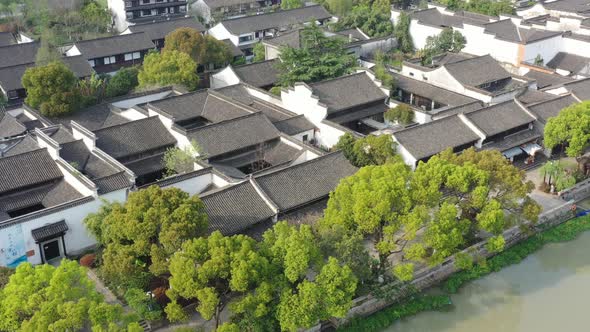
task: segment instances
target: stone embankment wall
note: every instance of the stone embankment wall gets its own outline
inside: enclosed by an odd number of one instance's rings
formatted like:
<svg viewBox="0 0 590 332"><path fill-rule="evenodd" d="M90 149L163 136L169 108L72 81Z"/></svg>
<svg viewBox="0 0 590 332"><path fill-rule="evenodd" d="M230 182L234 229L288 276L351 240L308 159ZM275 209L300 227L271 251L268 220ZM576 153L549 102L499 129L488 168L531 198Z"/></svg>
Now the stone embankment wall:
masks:
<svg viewBox="0 0 590 332"><path fill-rule="evenodd" d="M367 316L381 310L402 299L414 290L421 291L439 284L451 275L459 270L454 266L455 259L452 255L441 264L434 267L426 267L420 270L416 271L414 280L409 285L402 288L397 296L388 300L377 298L371 295L360 297L353 300L353 306L344 318L331 320L332 325L340 326L355 317L362 316ZM573 214L571 210L574 200L569 200L562 205L550 210L543 212L539 217L538 223L531 229L534 231L523 231L517 226L507 230L503 235L506 241L506 249L536 233L564 222L572 218ZM489 253L485 247L487 241L484 240L464 250L463 252L479 257L491 257L495 253ZM307 331L317 331L321 329L319 325Z"/></svg>
<svg viewBox="0 0 590 332"><path fill-rule="evenodd" d="M562 191L558 193L560 197L565 200L574 200L576 203L589 197L590 197L590 178L589 178L579 183L578 183L572 187Z"/></svg>

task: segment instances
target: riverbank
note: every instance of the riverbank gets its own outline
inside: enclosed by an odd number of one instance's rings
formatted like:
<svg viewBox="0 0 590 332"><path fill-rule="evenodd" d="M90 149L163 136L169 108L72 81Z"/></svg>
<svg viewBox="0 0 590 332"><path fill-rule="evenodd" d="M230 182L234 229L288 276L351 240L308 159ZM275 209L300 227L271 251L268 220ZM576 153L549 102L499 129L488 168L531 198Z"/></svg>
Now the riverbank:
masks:
<svg viewBox="0 0 590 332"><path fill-rule="evenodd" d="M451 304L451 299L450 295L456 293L462 286L471 281L481 278L506 267L519 263L529 255L537 251L547 244L571 241L584 232L590 230L590 217L580 217L566 222L555 227L536 234L518 243L499 254L468 269L453 274L439 286L445 294L435 296L422 294L416 295L397 305L393 305L370 316L354 319L347 325L338 330L343 331L381 331L400 319L415 315L421 312L436 310L443 310Z"/></svg>

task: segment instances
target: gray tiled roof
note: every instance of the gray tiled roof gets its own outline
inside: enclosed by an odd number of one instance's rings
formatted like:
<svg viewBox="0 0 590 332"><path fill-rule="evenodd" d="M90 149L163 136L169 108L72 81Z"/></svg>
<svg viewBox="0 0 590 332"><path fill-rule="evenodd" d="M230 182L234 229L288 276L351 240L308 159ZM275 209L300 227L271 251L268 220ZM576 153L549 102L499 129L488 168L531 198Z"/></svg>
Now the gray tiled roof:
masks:
<svg viewBox="0 0 590 332"><path fill-rule="evenodd" d="M53 223L31 230L31 233L35 242L40 242L45 240L50 239L56 236L65 233L69 229L67 225L64 220Z"/></svg>
<svg viewBox="0 0 590 332"><path fill-rule="evenodd" d="M261 113L254 113L245 116L213 124L187 132L187 136L191 139L195 139L199 145L204 151L209 158L217 156L237 150L258 145L269 141L279 137L279 132L266 117Z"/></svg>
<svg viewBox="0 0 590 332"><path fill-rule="evenodd" d="M16 136L24 134L27 130L27 128L15 118L6 112L0 109L0 139L5 138Z"/></svg>
<svg viewBox="0 0 590 332"><path fill-rule="evenodd" d="M103 128L128 122L131 121L111 110L111 107L106 103L101 103L72 113L64 116L51 118L49 119L56 124L60 124L66 127L70 127L70 122L74 121L89 130L94 131Z"/></svg>
<svg viewBox="0 0 590 332"><path fill-rule="evenodd" d="M153 49L156 47L146 33L133 33L131 34L119 35L76 42L75 45L83 56L87 59L91 59L121 54Z"/></svg>
<svg viewBox="0 0 590 332"><path fill-rule="evenodd" d="M517 96L518 101L524 104L529 104L543 101L553 99L554 95L547 93L542 91L529 89L525 91L521 94Z"/></svg>
<svg viewBox="0 0 590 332"><path fill-rule="evenodd" d="M535 29L533 28L529 29L518 27L509 19L500 20L495 22L485 24L485 32L493 34L498 38L508 41L519 43L531 43L543 39L563 34L559 31L551 31Z"/></svg>
<svg viewBox="0 0 590 332"><path fill-rule="evenodd" d="M552 2L547 2L543 3L543 6L548 9L566 12L575 13L579 13L587 16L590 12L588 5L590 2L587 0L559 0Z"/></svg>
<svg viewBox="0 0 590 332"><path fill-rule="evenodd" d="M194 17L184 17L180 18L176 18L154 22L144 23L140 23L129 27L129 30L133 33L144 32L152 40L164 39L168 34L179 28L191 28L201 32L205 31L207 29Z"/></svg>
<svg viewBox="0 0 590 332"><path fill-rule="evenodd" d="M23 88L21 80L27 68L35 67L35 63L27 63L8 67L0 68L0 86L7 91L15 90ZM73 57L66 57L61 60L67 67L71 69L78 78L88 77L92 75L93 70L87 61L81 56L75 56Z"/></svg>
<svg viewBox="0 0 590 332"><path fill-rule="evenodd" d="M4 193L20 189L20 188L27 187L58 180L64 177L63 175L45 148L36 150L8 157L0 158L0 193Z"/></svg>
<svg viewBox="0 0 590 332"><path fill-rule="evenodd" d="M546 122L549 118L557 116L561 110L577 102L577 100L568 94L569 95L559 96L550 100L544 101L526 106L529 110L539 117L542 122Z"/></svg>
<svg viewBox="0 0 590 332"><path fill-rule="evenodd" d="M356 167L352 166L340 151L323 156L283 169L256 177L255 180L262 189L279 208L283 213L293 209L313 202L328 196L330 192L334 190L342 178L352 175L357 171Z"/></svg>
<svg viewBox="0 0 590 332"><path fill-rule="evenodd" d="M555 69L559 69L566 70L575 74L576 74L586 67L590 65L590 58L580 56L564 52L558 52L546 65L547 67Z"/></svg>
<svg viewBox="0 0 590 332"><path fill-rule="evenodd" d="M255 4L259 0L204 0L208 7L212 9L224 7L229 7L239 5Z"/></svg>
<svg viewBox="0 0 590 332"><path fill-rule="evenodd" d="M385 101L387 94L380 89L369 77L364 71L358 73L310 84L314 94L318 96L320 101L328 106L329 113L351 108L362 105L378 101Z"/></svg>
<svg viewBox="0 0 590 332"><path fill-rule="evenodd" d="M397 74L391 74L395 79L395 84L397 88L428 98L442 104L450 106L455 106L467 104L474 102L476 99L448 90L411 78Z"/></svg>
<svg viewBox="0 0 590 332"><path fill-rule="evenodd" d="M430 8L428 9L420 10L415 12L411 15L413 19L417 19L420 23L432 26L439 27L456 27L463 28L463 23L467 23L477 25L481 25L490 21L480 17L476 17L456 15L444 15L439 12L436 8Z"/></svg>
<svg viewBox="0 0 590 332"><path fill-rule="evenodd" d="M275 66L277 60L270 60L259 62L233 67L234 72L237 74L241 81L256 87L263 87L270 86L276 84L278 77L278 71Z"/></svg>
<svg viewBox="0 0 590 332"><path fill-rule="evenodd" d="M282 33L277 36L273 38L266 39L262 42L277 47L286 46L294 48L299 48L301 44L300 45L301 40L300 35L301 29L296 29L283 33Z"/></svg>
<svg viewBox="0 0 590 332"><path fill-rule="evenodd" d="M584 79L568 83L563 84L563 85L567 90L571 92L577 97L582 100L589 100L590 98L590 78L585 78L587 79Z"/></svg>
<svg viewBox="0 0 590 332"><path fill-rule="evenodd" d="M351 36L353 39L358 40L366 40L370 39L368 38L360 32L358 28L351 28L353 29L348 29L342 30L335 32L336 34L341 35L347 37L347 38Z"/></svg>
<svg viewBox="0 0 590 332"><path fill-rule="evenodd" d="M36 139L29 134L23 137L22 136L8 141L3 141L2 144L8 143L7 149L6 147L0 155L6 157L8 156L12 156L28 152L35 150L40 149Z"/></svg>
<svg viewBox="0 0 590 332"><path fill-rule="evenodd" d="M217 230L221 232L225 235L231 235L242 232L244 230L270 218L275 214L256 190L250 182L247 181L203 196L201 198L205 206L206 212L209 218L209 231L212 232Z"/></svg>
<svg viewBox="0 0 590 332"><path fill-rule="evenodd" d="M444 118L396 132L393 134L396 139L412 156L418 160L432 156L448 148L453 148L472 143L480 138L457 116L449 116Z"/></svg>
<svg viewBox="0 0 590 332"><path fill-rule="evenodd" d="M485 83L492 82L512 77L504 68L503 68L489 55L482 56L445 64L444 66L450 74L462 84L466 86L477 87ZM485 67L485 71L481 69Z"/></svg>
<svg viewBox="0 0 590 332"><path fill-rule="evenodd" d="M466 117L489 137L532 122L536 120L512 100L506 102L501 103L485 108L465 114Z"/></svg>
<svg viewBox="0 0 590 332"><path fill-rule="evenodd" d="M330 114L326 119L335 123L342 124L363 119L377 115L385 113L389 108L383 101L377 101L370 104L360 107L356 107L350 110L346 110L338 112L334 112Z"/></svg>
<svg viewBox="0 0 590 332"><path fill-rule="evenodd" d="M192 119L197 117L201 117L211 122L217 122L231 119L252 113L238 105L220 97L216 94L212 94L208 89L195 92L168 98L153 102L149 104L159 110L173 117L176 122Z"/></svg>
<svg viewBox="0 0 590 332"><path fill-rule="evenodd" d="M35 42L30 43L18 44L8 46L0 47L0 68L35 62L36 54L39 47L39 43Z"/></svg>
<svg viewBox="0 0 590 332"><path fill-rule="evenodd" d="M229 39L225 39L221 40L223 42L228 46L233 57L239 57L244 55L244 54L240 48L233 44L233 42Z"/></svg>
<svg viewBox="0 0 590 332"><path fill-rule="evenodd" d="M263 112L273 123L279 121L288 119L297 115L297 114L280 107L250 94L243 83L236 84L215 90L216 92L250 107L255 110Z"/></svg>
<svg viewBox="0 0 590 332"><path fill-rule="evenodd" d="M313 18L317 20L324 20L332 17L330 13L324 8L318 5L314 5L290 10L279 10L275 12L232 19L225 20L220 23L224 25L228 31L235 35L274 28L285 27L305 23L309 21Z"/></svg>
<svg viewBox="0 0 590 332"><path fill-rule="evenodd" d="M294 135L310 130L312 130L316 127L303 115L299 115L291 118L273 123L278 130L288 135Z"/></svg>
<svg viewBox="0 0 590 332"><path fill-rule="evenodd" d="M177 140L169 133L157 116L155 116L101 129L93 131L97 138L97 146L115 159L147 152L151 150L175 145Z"/></svg>
<svg viewBox="0 0 590 332"><path fill-rule="evenodd" d="M0 47L12 45L17 43L14 37L11 32L0 32Z"/></svg>
<svg viewBox="0 0 590 332"><path fill-rule="evenodd" d="M537 88L542 89L551 86L558 85L569 82L573 81L573 79L561 75L555 74L549 74L533 70L531 70L524 75L524 76L528 78L535 79L537 82Z"/></svg>

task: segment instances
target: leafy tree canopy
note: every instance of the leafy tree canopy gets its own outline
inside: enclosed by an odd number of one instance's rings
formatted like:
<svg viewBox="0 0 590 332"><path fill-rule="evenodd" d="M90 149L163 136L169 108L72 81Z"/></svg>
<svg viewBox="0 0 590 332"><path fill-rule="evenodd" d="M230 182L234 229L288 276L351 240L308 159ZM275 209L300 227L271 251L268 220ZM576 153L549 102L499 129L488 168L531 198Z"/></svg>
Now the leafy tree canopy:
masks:
<svg viewBox="0 0 590 332"><path fill-rule="evenodd" d="M515 14L515 9L511 1L505 0L496 1L494 0L472 0L468 1L460 0L442 0L438 1L443 5L447 6L447 8L454 11L457 10L464 10L491 16L497 16L501 14Z"/></svg>
<svg viewBox="0 0 590 332"><path fill-rule="evenodd" d="M158 276L168 273L168 259L181 248L184 241L204 234L207 229L208 220L204 210L204 205L197 196L190 197L187 193L176 188L162 189L157 186L152 186L146 189L131 193L125 204L115 203L104 204L98 212L87 216L84 223L97 240L100 246L104 247L100 271L106 280L116 285L124 285L130 287L143 288L151 276Z"/></svg>
<svg viewBox="0 0 590 332"><path fill-rule="evenodd" d="M264 45L260 42L259 42L257 43L256 43L253 49L254 56L253 61L254 62L259 62L264 61L266 56L265 53L265 49Z"/></svg>
<svg viewBox="0 0 590 332"><path fill-rule="evenodd" d="M138 75L139 87L145 87L152 85L163 85L180 84L191 90L196 89L198 84L197 65L193 59L188 54L174 50L170 51L165 51L161 53L155 52L150 52L144 59L142 68Z"/></svg>
<svg viewBox="0 0 590 332"><path fill-rule="evenodd" d="M223 65L227 63L231 60L232 56L229 46L211 36L204 36L195 29L184 27L186 28L179 28L167 35L165 41L165 46L162 52L178 51L188 54L197 64L207 65L205 64Z"/></svg>
<svg viewBox="0 0 590 332"><path fill-rule="evenodd" d="M411 19L407 12L402 12L399 16L393 32L398 42L399 48L403 53L412 53L414 50L414 46L412 37L410 33L410 27Z"/></svg>
<svg viewBox="0 0 590 332"><path fill-rule="evenodd" d="M297 49L290 47L283 47L281 50L281 61L277 64L279 72L279 82L281 86L291 86L297 82L315 82L331 78L338 77L351 72L356 65L356 61L353 55L348 55L343 46L343 40L336 38L329 38L325 36L318 26L314 24L305 27L301 33L301 47Z"/></svg>
<svg viewBox="0 0 590 332"><path fill-rule="evenodd" d="M465 37L458 31L454 30L451 28L445 28L439 35L427 37L425 47L422 51L422 56L421 60L423 64L430 64L433 56L446 52L452 52L456 53L461 51L465 47L466 41Z"/></svg>
<svg viewBox="0 0 590 332"><path fill-rule="evenodd" d="M139 70L135 67L128 68L124 68L120 70L112 77L108 81L106 89L106 95L109 97L114 97L127 94L135 88L139 84L138 80L138 76Z"/></svg>
<svg viewBox="0 0 590 332"><path fill-rule="evenodd" d="M283 0L285 1L281 1L281 9L286 10L300 8L303 6L303 2L300 0Z"/></svg>
<svg viewBox="0 0 590 332"><path fill-rule="evenodd" d="M244 235L225 237L216 231L210 237L191 240L185 243L182 251L177 252L171 259L170 268L171 275L169 296L174 300L166 308L167 313L179 318L185 315L177 301L181 298L200 300L197 309L205 319L218 318L219 312L228 304L233 315L232 322L221 325L217 331L253 330L279 330L292 331L313 326L320 320L335 316L343 317L351 306L357 281L349 267L343 266L334 258L322 259L316 240L309 226L293 227L284 222L280 222L264 234L262 242L258 242Z"/></svg>
<svg viewBox="0 0 590 332"><path fill-rule="evenodd" d="M121 307L107 304L103 300L102 295L97 292L91 280L87 277L85 268L80 266L74 261L63 260L58 268L47 264L34 266L28 263L19 265L9 282L4 288L0 289L0 331L68 331L81 330L90 325L94 331L143 331L137 323L133 323L134 318L124 316Z"/></svg>
<svg viewBox="0 0 590 332"><path fill-rule="evenodd" d="M414 120L414 116L415 116L414 112L410 106L406 104L400 104L394 108L390 109L384 113L384 118L389 121L399 123L405 125L411 124Z"/></svg>
<svg viewBox="0 0 590 332"><path fill-rule="evenodd" d="M391 35L393 31L393 26L390 20L390 4L388 0L376 0L371 3L361 2L345 15L335 25L337 30L340 30L352 28L358 28L371 37L381 37Z"/></svg>
<svg viewBox="0 0 590 332"><path fill-rule="evenodd" d="M585 101L581 103L572 105L564 109L555 117L549 119L544 129L544 145L550 149L560 144L567 144L566 154L571 157L581 156L590 144L590 101Z"/></svg>
<svg viewBox="0 0 590 332"><path fill-rule="evenodd" d="M26 103L34 108L40 108L42 114L46 116L60 116L75 111L78 107L79 99L75 90L78 80L72 71L60 61L55 61L43 66L28 68L22 78L22 85L26 89L27 93Z"/></svg>
<svg viewBox="0 0 590 332"><path fill-rule="evenodd" d="M356 139L352 134L347 133L341 137L335 147L335 148L343 151L345 157L355 166L360 167L371 165L381 165L396 158L395 149L395 144L390 135L382 135L378 136L370 135L363 138Z"/></svg>

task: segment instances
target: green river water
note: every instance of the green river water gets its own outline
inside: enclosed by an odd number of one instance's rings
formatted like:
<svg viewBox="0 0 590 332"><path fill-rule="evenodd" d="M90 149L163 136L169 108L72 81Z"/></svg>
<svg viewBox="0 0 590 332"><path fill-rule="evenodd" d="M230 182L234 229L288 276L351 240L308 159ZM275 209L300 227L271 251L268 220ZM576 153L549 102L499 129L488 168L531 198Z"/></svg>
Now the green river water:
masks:
<svg viewBox="0 0 590 332"><path fill-rule="evenodd" d="M388 332L565 332L590 331L590 233L588 232L570 242L555 244L549 244L517 265L511 266L478 280L469 283L460 289L459 293L452 295L453 306L451 310L444 312L425 312L396 323L384 331Z"/></svg>

